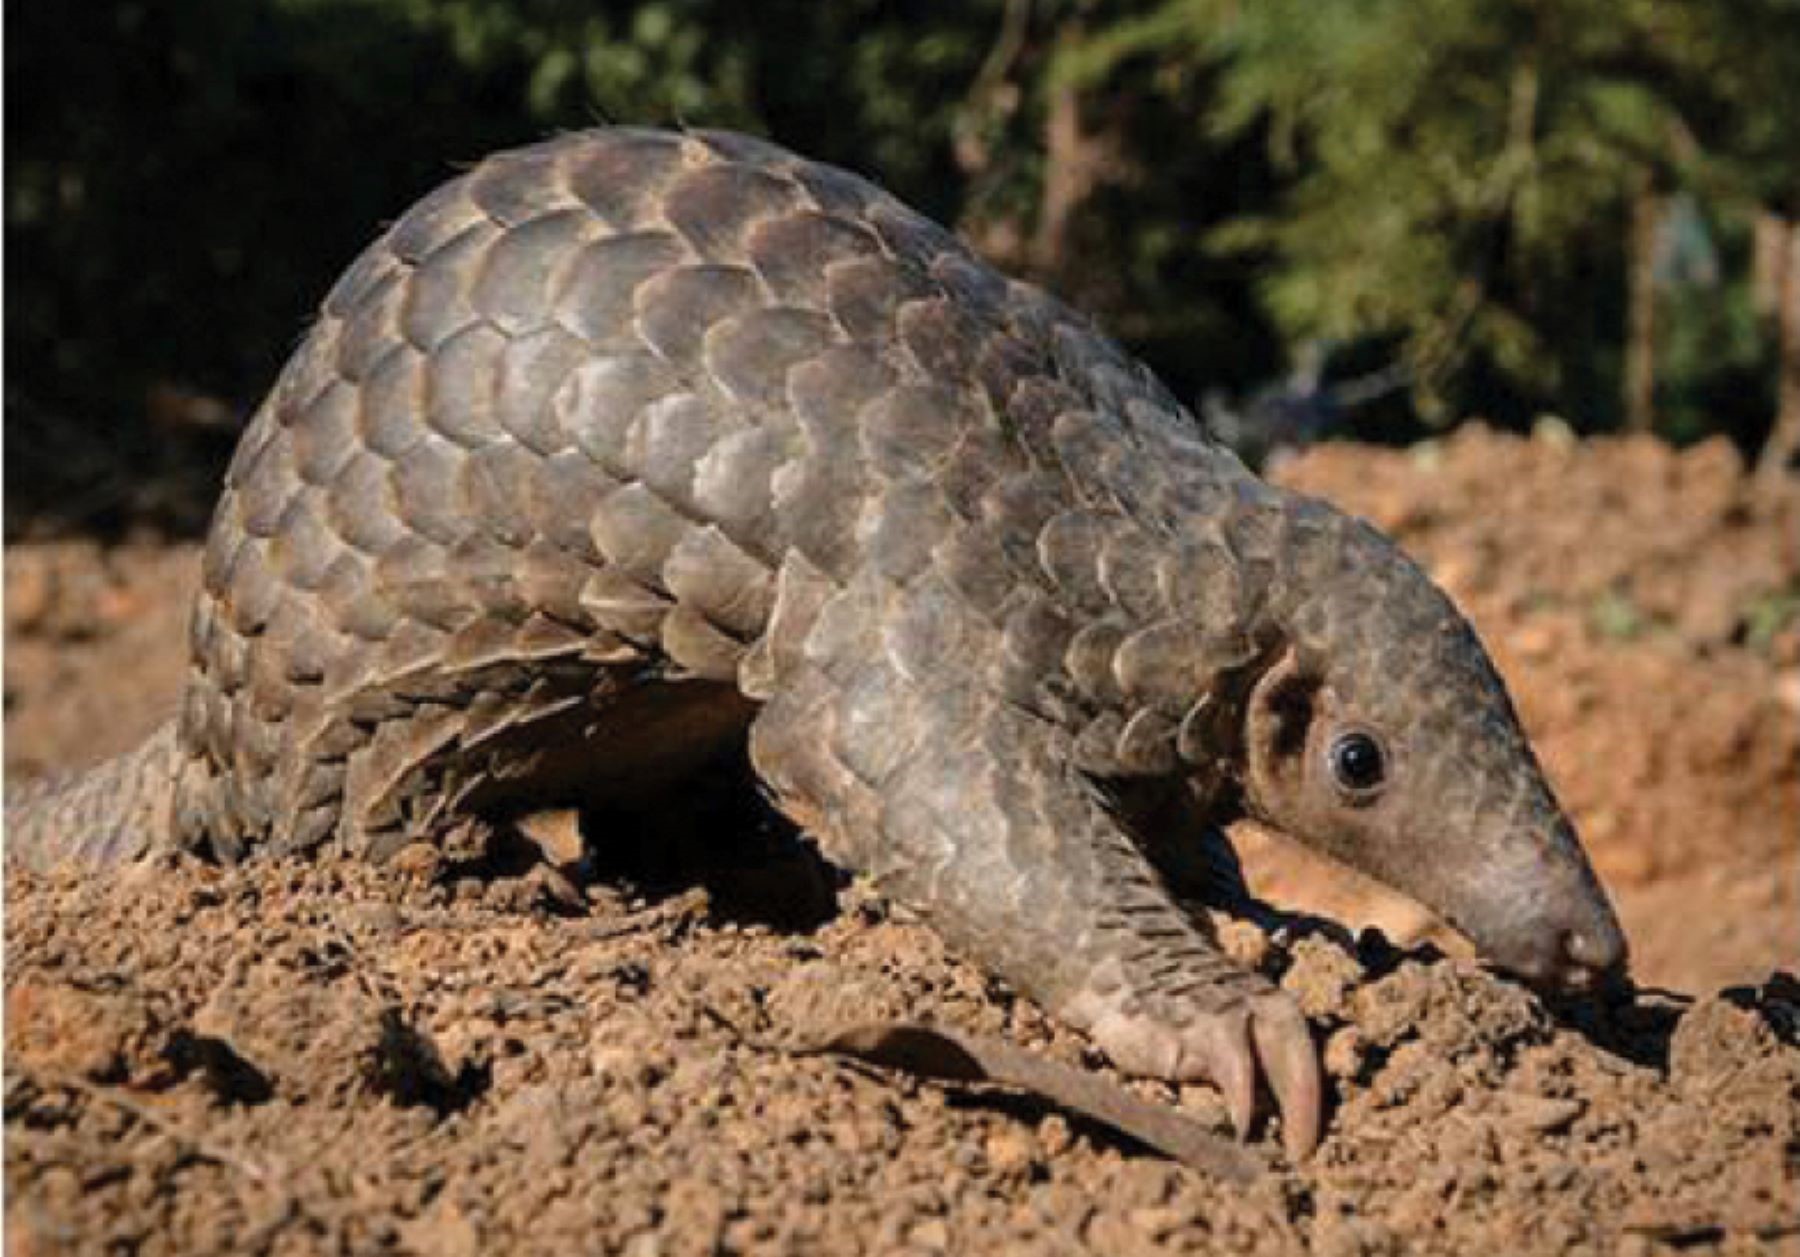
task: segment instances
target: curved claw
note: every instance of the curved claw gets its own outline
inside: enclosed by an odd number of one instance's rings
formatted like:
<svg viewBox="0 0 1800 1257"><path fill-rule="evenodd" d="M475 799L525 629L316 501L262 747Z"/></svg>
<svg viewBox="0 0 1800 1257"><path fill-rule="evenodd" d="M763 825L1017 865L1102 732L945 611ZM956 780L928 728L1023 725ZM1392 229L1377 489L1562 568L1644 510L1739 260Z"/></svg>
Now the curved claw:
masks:
<svg viewBox="0 0 1800 1257"><path fill-rule="evenodd" d="M1257 1054L1266 1075L1282 1118L1284 1147L1290 1160L1298 1161L1310 1155L1320 1141L1324 1096L1318 1053L1304 1017L1292 1000L1282 994L1261 997L1252 1004L1251 1026Z"/></svg>
<svg viewBox="0 0 1800 1257"><path fill-rule="evenodd" d="M1270 992L1223 1009L1193 1014L1180 1024L1145 1013L1126 1013L1114 1006L1092 1021L1089 1033L1121 1070L1177 1082L1208 1081L1219 1088L1239 1138L1247 1137L1253 1115L1258 1071L1266 1077L1282 1120L1284 1149L1291 1160L1304 1159L1318 1146L1322 1124L1323 1088L1316 1048L1303 1014L1286 994Z"/></svg>
<svg viewBox="0 0 1800 1257"><path fill-rule="evenodd" d="M1239 1140L1248 1139L1254 1112L1256 1076L1256 1057L1252 1048L1250 1017L1238 1011L1215 1014L1206 1023L1207 1047L1198 1054L1184 1052L1177 1078L1184 1081L1198 1077L1212 1081L1222 1094ZM1189 1064L1189 1059L1196 1055L1198 1059Z"/></svg>

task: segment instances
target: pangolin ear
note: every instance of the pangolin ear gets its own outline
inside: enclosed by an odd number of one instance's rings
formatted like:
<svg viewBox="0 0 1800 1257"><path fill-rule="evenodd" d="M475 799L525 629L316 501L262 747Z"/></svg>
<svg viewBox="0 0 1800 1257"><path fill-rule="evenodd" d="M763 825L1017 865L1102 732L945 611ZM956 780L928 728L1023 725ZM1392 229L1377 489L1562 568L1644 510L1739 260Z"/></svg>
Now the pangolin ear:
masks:
<svg viewBox="0 0 1800 1257"><path fill-rule="evenodd" d="M1246 732L1251 761L1264 773L1281 779L1294 779L1301 771L1319 694L1319 681L1290 651L1277 660L1254 685L1249 698Z"/></svg>

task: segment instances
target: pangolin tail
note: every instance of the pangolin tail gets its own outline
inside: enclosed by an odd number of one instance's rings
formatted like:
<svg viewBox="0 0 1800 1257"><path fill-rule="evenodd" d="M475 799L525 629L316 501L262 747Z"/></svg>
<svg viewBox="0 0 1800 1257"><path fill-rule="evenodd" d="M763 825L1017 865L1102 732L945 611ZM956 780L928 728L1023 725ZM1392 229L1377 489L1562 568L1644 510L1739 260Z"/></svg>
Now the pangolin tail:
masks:
<svg viewBox="0 0 1800 1257"><path fill-rule="evenodd" d="M120 865L143 857L167 841L172 822L179 757L174 723L170 721L134 750L83 771L35 781L6 790L4 848L6 865L41 871L69 861L94 866Z"/></svg>

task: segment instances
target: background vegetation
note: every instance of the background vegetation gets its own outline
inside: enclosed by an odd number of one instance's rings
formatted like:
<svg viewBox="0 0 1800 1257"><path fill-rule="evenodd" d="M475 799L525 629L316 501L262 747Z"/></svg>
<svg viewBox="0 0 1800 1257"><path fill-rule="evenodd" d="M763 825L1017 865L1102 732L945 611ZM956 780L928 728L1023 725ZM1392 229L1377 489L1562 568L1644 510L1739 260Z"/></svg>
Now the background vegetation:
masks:
<svg viewBox="0 0 1800 1257"><path fill-rule="evenodd" d="M1800 0L973 0L955 5L847 0L92 0L6 7L7 177L6 398L8 518L104 526L160 512L156 501L92 486L148 482L143 470L216 458L269 381L332 279L382 224L453 169L492 149L608 119L747 128L869 174L960 230L1004 266L1042 278L1099 316L1199 409L1298 414L1298 425L1402 440L1473 414L1516 427L1551 412L1581 432L1640 427L1683 441L1722 431L1779 469L1800 437Z"/></svg>

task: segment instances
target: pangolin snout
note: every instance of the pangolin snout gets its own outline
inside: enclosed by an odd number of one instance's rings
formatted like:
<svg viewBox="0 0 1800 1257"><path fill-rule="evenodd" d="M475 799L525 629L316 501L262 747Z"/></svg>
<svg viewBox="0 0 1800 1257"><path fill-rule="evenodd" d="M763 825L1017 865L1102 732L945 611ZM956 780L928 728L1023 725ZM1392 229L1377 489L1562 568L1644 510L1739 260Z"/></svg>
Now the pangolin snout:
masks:
<svg viewBox="0 0 1800 1257"><path fill-rule="evenodd" d="M1510 826L1479 844L1487 853L1472 876L1462 879L1449 917L1488 962L1544 992L1618 990L1628 965L1628 944L1612 906L1568 820L1553 812L1550 821L1528 828Z"/></svg>
<svg viewBox="0 0 1800 1257"><path fill-rule="evenodd" d="M1622 932L1615 921L1609 918L1598 928L1582 928L1565 931L1561 941L1566 963L1565 968L1597 974L1605 974L1624 969L1627 957L1627 946Z"/></svg>
<svg viewBox="0 0 1800 1257"><path fill-rule="evenodd" d="M1580 914L1580 921L1570 924L1541 923L1531 934L1529 943L1499 951L1492 959L1536 988L1557 991L1601 990L1617 984L1624 977L1629 953L1625 937L1609 906L1603 900Z"/></svg>

